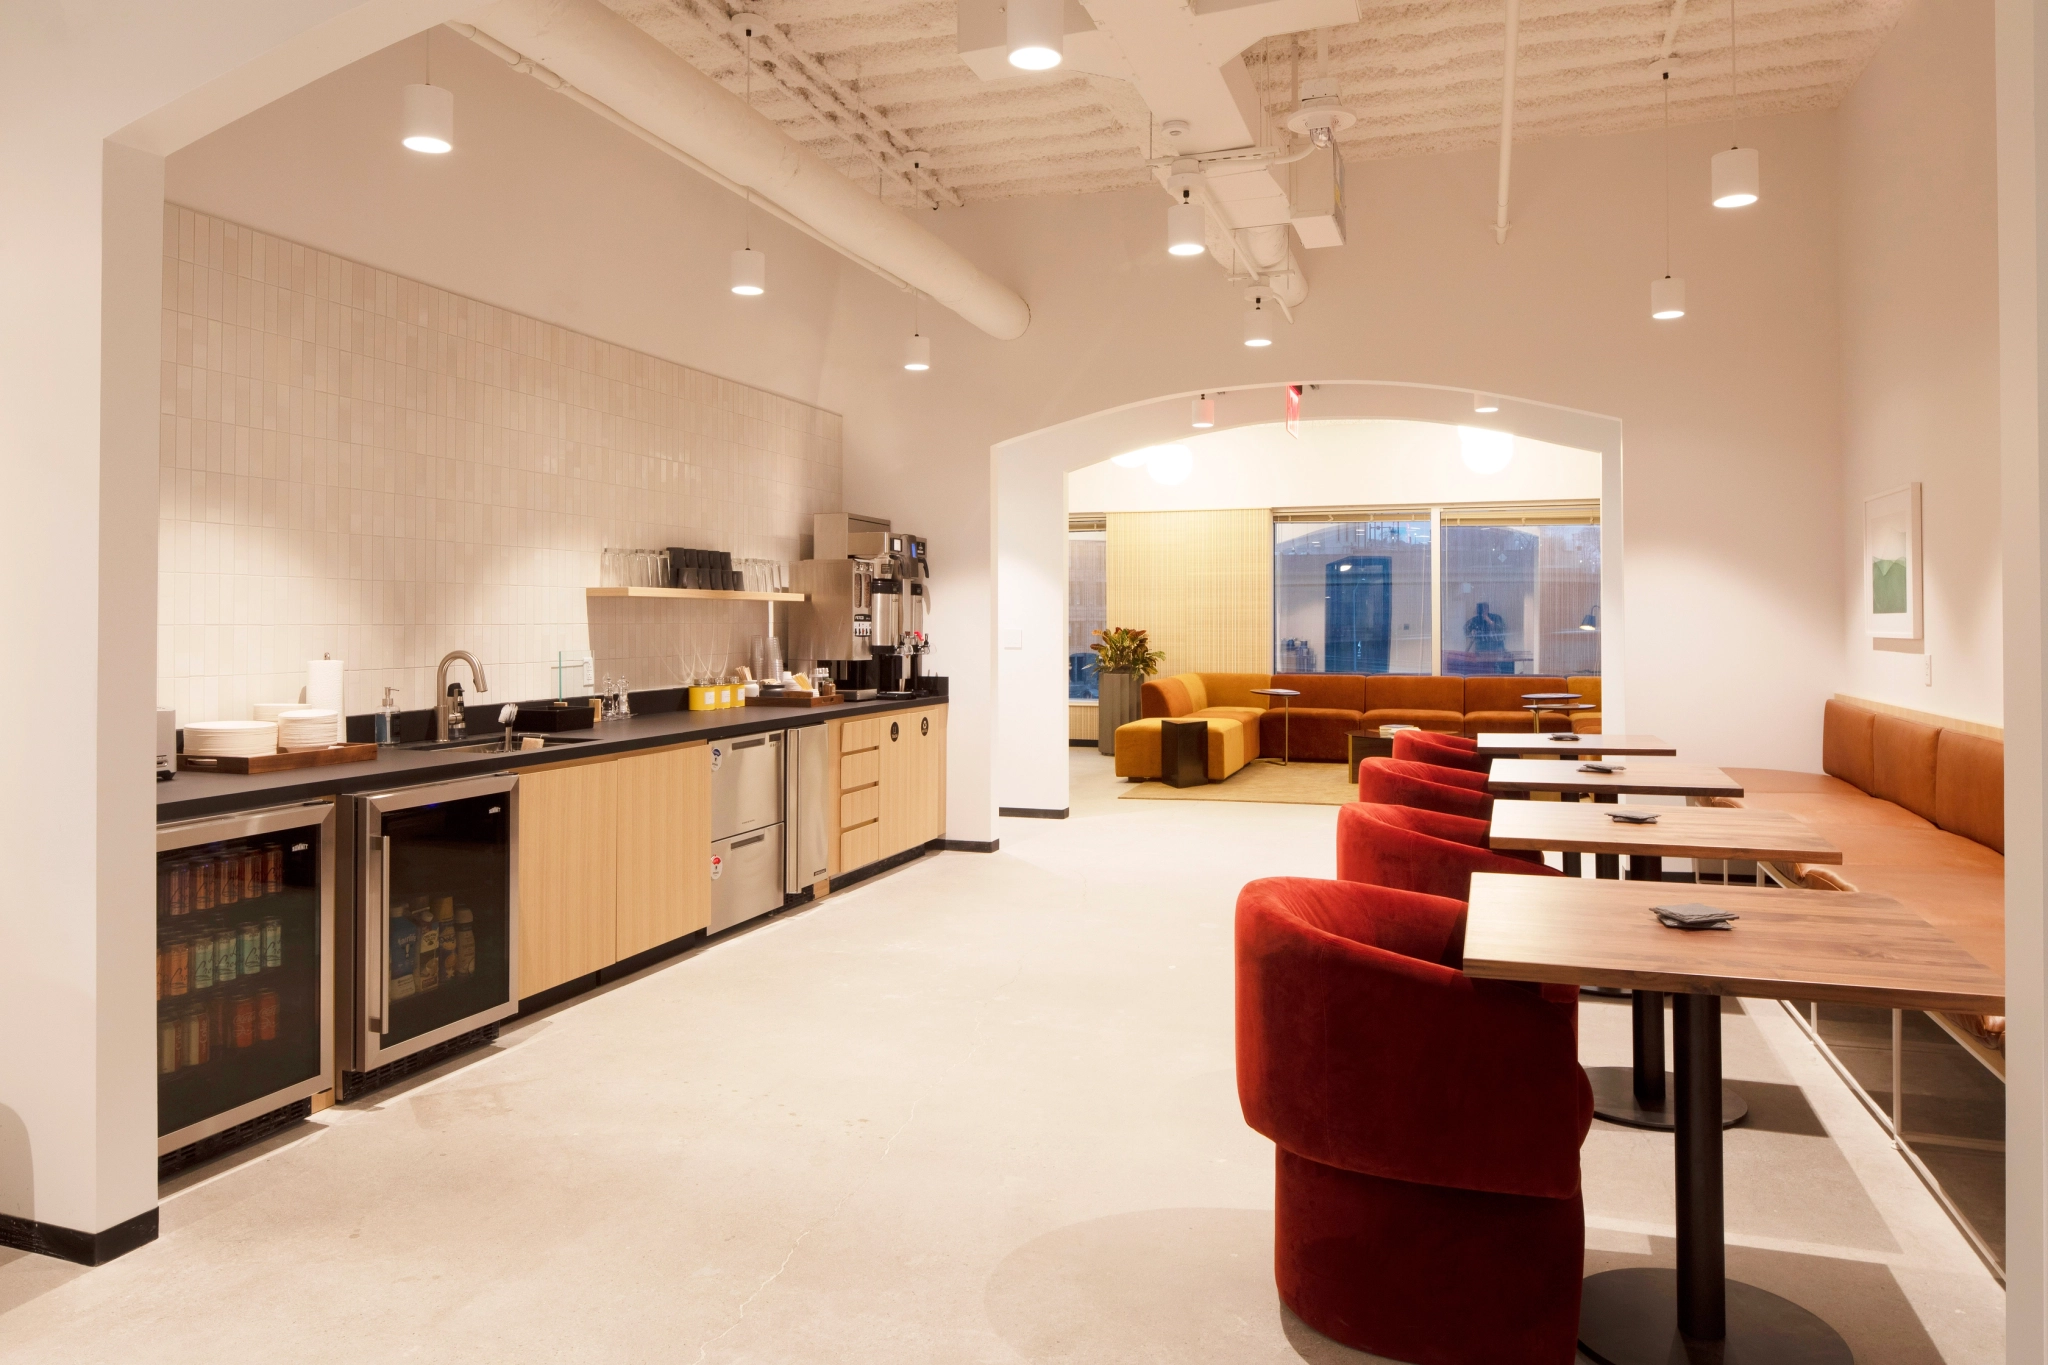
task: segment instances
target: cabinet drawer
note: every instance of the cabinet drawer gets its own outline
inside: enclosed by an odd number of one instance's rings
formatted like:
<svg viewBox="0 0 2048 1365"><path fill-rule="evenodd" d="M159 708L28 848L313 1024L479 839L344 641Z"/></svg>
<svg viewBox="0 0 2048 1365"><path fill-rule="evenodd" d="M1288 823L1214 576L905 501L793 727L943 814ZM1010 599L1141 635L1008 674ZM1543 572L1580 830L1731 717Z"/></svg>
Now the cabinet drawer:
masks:
<svg viewBox="0 0 2048 1365"><path fill-rule="evenodd" d="M872 785L879 780L880 766L879 752L873 748L862 752L848 755L842 758L840 769L840 789L846 791Z"/></svg>
<svg viewBox="0 0 2048 1365"><path fill-rule="evenodd" d="M883 717L877 716L845 721L841 730L841 753L848 754L877 747L881 740Z"/></svg>
<svg viewBox="0 0 2048 1365"><path fill-rule="evenodd" d="M840 827L845 830L878 819L880 811L880 792L877 786L869 786L864 789L843 794L840 801Z"/></svg>
<svg viewBox="0 0 2048 1365"><path fill-rule="evenodd" d="M855 829L845 831L841 836L841 865L843 869L853 870L878 861L880 857L880 830L878 824L872 822Z"/></svg>

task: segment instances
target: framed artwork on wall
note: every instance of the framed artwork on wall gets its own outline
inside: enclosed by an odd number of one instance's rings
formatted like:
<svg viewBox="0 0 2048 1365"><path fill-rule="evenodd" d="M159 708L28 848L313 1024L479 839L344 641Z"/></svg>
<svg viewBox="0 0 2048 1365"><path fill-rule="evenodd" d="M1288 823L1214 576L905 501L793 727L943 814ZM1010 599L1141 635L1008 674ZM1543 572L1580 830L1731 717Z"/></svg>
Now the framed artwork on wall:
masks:
<svg viewBox="0 0 2048 1365"><path fill-rule="evenodd" d="M1869 635L1874 639L1919 640L1922 636L1922 581L1921 484L1916 482L1867 498L1860 588L1867 617Z"/></svg>

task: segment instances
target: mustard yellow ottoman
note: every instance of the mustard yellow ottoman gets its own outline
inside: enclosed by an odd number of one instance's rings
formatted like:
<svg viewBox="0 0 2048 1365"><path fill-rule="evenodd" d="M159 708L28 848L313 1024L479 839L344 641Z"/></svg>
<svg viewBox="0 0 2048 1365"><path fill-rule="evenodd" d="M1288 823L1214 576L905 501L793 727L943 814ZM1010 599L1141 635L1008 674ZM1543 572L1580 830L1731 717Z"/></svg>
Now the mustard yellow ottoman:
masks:
<svg viewBox="0 0 2048 1365"><path fill-rule="evenodd" d="M1161 722L1159 718L1146 718L1119 726L1115 733L1115 772L1120 777L1157 780L1162 774L1161 749ZM1222 781L1245 766L1245 734L1243 725L1235 719L1202 716L1181 718L1204 720L1208 727L1207 776L1211 782Z"/></svg>

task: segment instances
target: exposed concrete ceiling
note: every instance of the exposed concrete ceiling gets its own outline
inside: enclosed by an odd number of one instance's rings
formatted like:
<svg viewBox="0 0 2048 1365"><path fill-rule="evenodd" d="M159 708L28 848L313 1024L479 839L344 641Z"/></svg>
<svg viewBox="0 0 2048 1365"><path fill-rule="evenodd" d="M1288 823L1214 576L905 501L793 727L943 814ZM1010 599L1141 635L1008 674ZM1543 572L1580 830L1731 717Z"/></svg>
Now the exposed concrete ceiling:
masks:
<svg viewBox="0 0 2048 1365"><path fill-rule="evenodd" d="M958 57L954 0L759 0L748 7L776 30L755 45L753 96L758 108L857 182L879 184L893 203L951 204L1018 196L1090 192L1145 184L1151 113L1129 84L1108 78L1056 72L983 82ZM1471 150L1496 146L1500 127L1504 12L1502 0L1366 0L1362 22L1329 31L1329 66L1358 122L1338 138L1351 160ZM1663 94L1654 71L1672 16L1672 4L1601 0L1521 0L1516 141L1655 127ZM1839 103L1896 21L1905 0L1738 0L1739 88L1746 117L1831 107ZM1729 118L1729 0L1688 0L1674 43L1672 120L1688 124ZM740 43L730 35L726 0L604 0L737 94L745 85ZM1261 41L1243 56L1274 121L1292 108L1297 42L1286 37ZM1301 75L1315 74L1314 35L1301 35ZM915 169L904 154L923 152Z"/></svg>

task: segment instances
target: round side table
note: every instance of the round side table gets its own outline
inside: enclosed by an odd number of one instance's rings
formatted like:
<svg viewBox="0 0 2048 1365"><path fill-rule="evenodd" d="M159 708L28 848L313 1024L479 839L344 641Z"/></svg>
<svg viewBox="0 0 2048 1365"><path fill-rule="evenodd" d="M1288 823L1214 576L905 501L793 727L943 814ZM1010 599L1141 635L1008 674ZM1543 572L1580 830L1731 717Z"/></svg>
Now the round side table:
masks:
<svg viewBox="0 0 2048 1365"><path fill-rule="evenodd" d="M1274 688L1250 689L1253 694L1282 698L1283 704L1283 766L1288 765L1290 758L1291 730L1291 699L1302 694L1297 690Z"/></svg>

